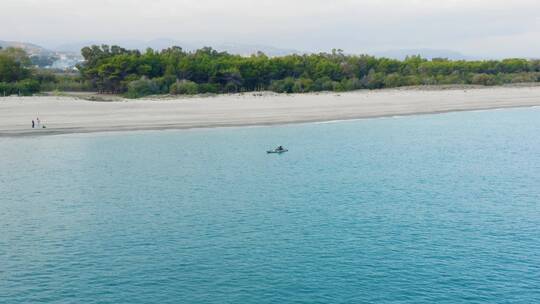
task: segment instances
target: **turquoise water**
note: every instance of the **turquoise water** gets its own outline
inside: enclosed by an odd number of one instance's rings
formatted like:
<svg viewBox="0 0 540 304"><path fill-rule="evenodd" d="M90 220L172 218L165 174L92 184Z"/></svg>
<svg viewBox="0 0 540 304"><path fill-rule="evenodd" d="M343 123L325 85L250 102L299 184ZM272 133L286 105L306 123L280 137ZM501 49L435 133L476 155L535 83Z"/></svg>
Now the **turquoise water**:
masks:
<svg viewBox="0 0 540 304"><path fill-rule="evenodd" d="M92 134L0 139L0 303L528 303L540 303L540 109L502 110L271 127ZM279 144L291 150L282 155L266 155L264 151Z"/></svg>

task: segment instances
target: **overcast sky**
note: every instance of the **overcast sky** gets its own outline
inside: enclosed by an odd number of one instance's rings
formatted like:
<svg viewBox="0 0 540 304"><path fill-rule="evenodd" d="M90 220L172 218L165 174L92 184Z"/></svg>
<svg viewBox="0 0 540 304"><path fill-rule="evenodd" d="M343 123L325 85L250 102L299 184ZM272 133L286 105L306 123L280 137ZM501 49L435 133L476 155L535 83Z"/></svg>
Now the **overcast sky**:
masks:
<svg viewBox="0 0 540 304"><path fill-rule="evenodd" d="M169 38L184 41L193 41L259 44L309 51L320 51L341 48L351 53L369 52L378 50L431 48L456 50L469 55L540 57L540 0L193 0L0 0L0 40L10 40L34 42L49 47L65 43L95 40L116 40Z"/></svg>

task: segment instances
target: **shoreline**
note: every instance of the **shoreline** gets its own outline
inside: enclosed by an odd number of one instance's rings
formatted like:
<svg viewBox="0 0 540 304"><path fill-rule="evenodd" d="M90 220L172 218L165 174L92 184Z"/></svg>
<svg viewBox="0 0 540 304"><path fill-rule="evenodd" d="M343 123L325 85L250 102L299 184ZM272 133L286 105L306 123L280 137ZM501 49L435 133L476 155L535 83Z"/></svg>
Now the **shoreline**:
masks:
<svg viewBox="0 0 540 304"><path fill-rule="evenodd" d="M268 126L290 124L354 120L398 116L437 114L453 112L516 108L540 106L540 87L499 87L474 89L408 90L359 91L355 92L281 95L251 94L204 97L193 97L181 99L161 99L124 100L117 102L93 102L70 97L53 97L49 96L29 97L10 97L0 98L0 137L25 137L84 133L187 129L253 126ZM38 115L48 128L44 129L31 129L30 122Z"/></svg>
<svg viewBox="0 0 540 304"><path fill-rule="evenodd" d="M125 127L113 126L102 128L50 128L34 130L26 132L17 131L12 133L4 131L0 132L0 138L10 138L33 137L62 135L77 134L107 133L126 132L151 131L163 131L209 129L218 128L260 127L265 127L294 125L320 123L336 123L383 118L392 118L425 115L434 115L452 113L496 110L533 108L540 107L540 105L529 105L501 107L466 109L461 109L442 111L399 114L371 116L357 117L328 120L314 120L267 123L239 124L191 125L193 126L170 125L159 125L140 127Z"/></svg>

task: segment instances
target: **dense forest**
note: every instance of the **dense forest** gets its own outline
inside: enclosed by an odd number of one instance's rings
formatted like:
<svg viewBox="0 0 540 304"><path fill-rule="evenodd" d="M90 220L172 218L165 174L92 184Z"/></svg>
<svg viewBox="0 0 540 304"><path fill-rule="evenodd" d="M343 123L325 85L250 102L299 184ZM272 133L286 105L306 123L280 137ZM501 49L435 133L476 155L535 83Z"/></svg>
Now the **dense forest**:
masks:
<svg viewBox="0 0 540 304"><path fill-rule="evenodd" d="M188 53L178 46L158 51L149 49L144 52L137 50L128 50L118 46L93 46L82 48L83 62L78 66L79 74L57 74L33 68L31 62L23 51L15 49L0 50L0 94L30 94L40 90L93 91L101 93L122 94L133 98L156 94L175 94L228 93L268 90L283 93L297 93L319 91L347 91L361 89L374 89L422 85L468 84L491 86L509 83L540 82L540 60L513 59L476 61L454 61L442 58L429 60L416 56L411 56L402 61L365 55L348 55L339 50L326 53L270 57L260 53L248 57L219 52L210 48L204 48Z"/></svg>
<svg viewBox="0 0 540 304"><path fill-rule="evenodd" d="M345 91L361 89L374 89L404 86L446 84L464 84L495 85L507 83L540 81L540 60L531 61L523 59L508 59L500 61L452 61L445 59L426 60L418 56L411 56L402 61L365 55L346 55L340 50L334 50L330 53L269 57L261 53L246 57L216 51L210 48L205 48L192 52L185 52L179 47L168 48L158 52L150 49L143 53L136 50L127 50L117 46L104 46L85 47L82 51L85 62L79 66L82 78L90 82L92 87L101 92L108 93L126 93L130 98L153 94L166 94L228 93L267 90L286 93L296 93L316 91Z"/></svg>

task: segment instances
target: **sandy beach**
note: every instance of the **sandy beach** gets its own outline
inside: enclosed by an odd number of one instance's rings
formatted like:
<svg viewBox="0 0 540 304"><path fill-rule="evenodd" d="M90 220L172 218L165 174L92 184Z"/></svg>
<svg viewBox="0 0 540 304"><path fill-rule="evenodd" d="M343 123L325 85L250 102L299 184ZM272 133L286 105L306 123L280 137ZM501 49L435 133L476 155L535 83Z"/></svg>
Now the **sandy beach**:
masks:
<svg viewBox="0 0 540 304"><path fill-rule="evenodd" d="M339 93L283 95L268 93L259 94L249 93L243 94L171 99L157 99L123 100L111 102L99 102L70 97L41 96L37 97L0 97L0 136L25 136L110 131L176 129L232 126L263 125L353 119L388 116L420 114L512 107L540 106L540 87L525 87L457 88L436 90L430 89L401 89ZM31 129L31 121L38 116L46 128Z"/></svg>

